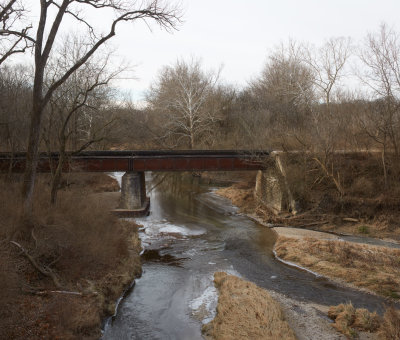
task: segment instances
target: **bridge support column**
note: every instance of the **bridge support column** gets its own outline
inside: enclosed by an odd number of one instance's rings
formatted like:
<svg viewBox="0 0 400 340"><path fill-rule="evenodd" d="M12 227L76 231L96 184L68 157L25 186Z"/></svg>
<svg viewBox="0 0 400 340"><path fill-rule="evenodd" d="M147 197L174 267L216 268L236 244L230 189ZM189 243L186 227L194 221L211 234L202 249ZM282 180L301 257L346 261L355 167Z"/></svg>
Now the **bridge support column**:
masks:
<svg viewBox="0 0 400 340"><path fill-rule="evenodd" d="M146 197L145 172L127 172L122 176L121 191L121 195L119 208L114 212L123 217L134 217L146 215L148 214L150 200Z"/></svg>
<svg viewBox="0 0 400 340"><path fill-rule="evenodd" d="M285 164L281 158L279 153L273 153L274 161L267 170L258 171L254 195L257 201L276 214L289 211L293 214L297 214L299 210L298 203L294 200L287 177Z"/></svg>

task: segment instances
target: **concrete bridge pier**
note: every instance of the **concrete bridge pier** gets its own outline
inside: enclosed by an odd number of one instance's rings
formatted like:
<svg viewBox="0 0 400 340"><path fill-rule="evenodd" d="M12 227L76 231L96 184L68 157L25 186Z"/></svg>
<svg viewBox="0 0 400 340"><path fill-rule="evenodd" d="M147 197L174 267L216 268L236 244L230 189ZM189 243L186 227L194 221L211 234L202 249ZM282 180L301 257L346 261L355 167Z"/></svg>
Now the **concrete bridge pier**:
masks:
<svg viewBox="0 0 400 340"><path fill-rule="evenodd" d="M275 214L279 214L285 212L290 212L295 215L299 212L298 202L293 197L286 171L286 166L279 152L270 153L273 158L273 161L267 169L258 171L254 193L255 198L258 202L266 207Z"/></svg>
<svg viewBox="0 0 400 340"><path fill-rule="evenodd" d="M113 211L117 214L122 217L135 217L144 216L148 214L149 210L150 201L146 194L145 172L141 172L129 171L124 174L122 178L121 189L121 196L120 201L119 208Z"/></svg>

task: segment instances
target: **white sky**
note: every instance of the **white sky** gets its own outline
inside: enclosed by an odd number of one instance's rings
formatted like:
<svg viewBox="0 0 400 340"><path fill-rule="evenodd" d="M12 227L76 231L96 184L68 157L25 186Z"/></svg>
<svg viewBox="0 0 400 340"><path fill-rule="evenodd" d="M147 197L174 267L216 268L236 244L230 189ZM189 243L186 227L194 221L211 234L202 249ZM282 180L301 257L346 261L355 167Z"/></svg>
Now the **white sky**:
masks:
<svg viewBox="0 0 400 340"><path fill-rule="evenodd" d="M369 32L376 31L381 23L385 22L397 30L400 28L400 0L394 0L246 0L180 0L184 9L183 22L178 31L169 34L154 26L152 33L144 23L121 25L117 30L117 36L112 39L112 45L116 48L117 58L135 65L134 72L136 79L120 80L116 83L122 90L129 91L134 101L140 101L144 93L163 65L171 64L179 58L188 59L192 57L201 58L206 69L218 69L220 65L224 65L221 77L224 81L240 87L244 85L261 71L269 50L281 42L287 42L289 38L299 41L320 44L330 37L337 36L351 36L357 43ZM34 0L33 6L39 2Z"/></svg>

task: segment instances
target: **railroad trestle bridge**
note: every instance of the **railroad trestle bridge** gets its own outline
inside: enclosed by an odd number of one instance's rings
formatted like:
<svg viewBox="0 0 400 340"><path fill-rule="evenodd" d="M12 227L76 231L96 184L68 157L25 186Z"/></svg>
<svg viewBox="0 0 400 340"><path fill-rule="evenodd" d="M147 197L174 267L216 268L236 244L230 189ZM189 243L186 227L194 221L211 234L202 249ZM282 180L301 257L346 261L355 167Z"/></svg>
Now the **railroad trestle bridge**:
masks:
<svg viewBox="0 0 400 340"><path fill-rule="evenodd" d="M145 177L145 171L158 172L168 172L187 171L192 172L215 171L246 171L263 170L267 167L265 161L269 156L271 152L246 150L235 151L231 150L180 150L176 151L88 151L70 155L63 166L63 172L125 172L122 178L120 206L115 212L121 216L137 216L148 212L150 201L146 196ZM0 172L16 172L22 173L25 169L26 153L0 153ZM47 173L56 168L59 158L59 153L41 153L38 161L37 172Z"/></svg>

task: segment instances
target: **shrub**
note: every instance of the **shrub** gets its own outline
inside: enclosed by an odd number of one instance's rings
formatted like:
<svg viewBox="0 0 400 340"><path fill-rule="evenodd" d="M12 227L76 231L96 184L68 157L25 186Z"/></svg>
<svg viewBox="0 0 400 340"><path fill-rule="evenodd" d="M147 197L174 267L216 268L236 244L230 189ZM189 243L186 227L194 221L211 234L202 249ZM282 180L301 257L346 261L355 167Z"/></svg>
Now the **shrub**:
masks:
<svg viewBox="0 0 400 340"><path fill-rule="evenodd" d="M340 332L346 335L347 337L352 339L357 337L358 335L357 331L366 331L373 332L377 331L381 323L381 318L375 312L371 313L365 309L358 309L354 308L352 304L348 303L349 304L341 304L337 306L331 306L328 312L328 316L334 321L333 327L337 329Z"/></svg>

